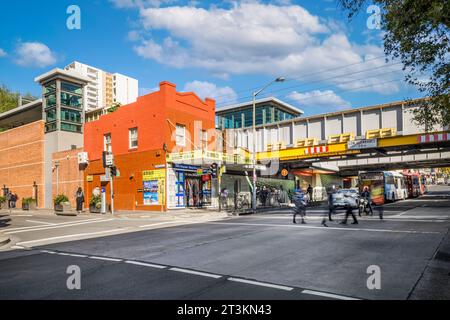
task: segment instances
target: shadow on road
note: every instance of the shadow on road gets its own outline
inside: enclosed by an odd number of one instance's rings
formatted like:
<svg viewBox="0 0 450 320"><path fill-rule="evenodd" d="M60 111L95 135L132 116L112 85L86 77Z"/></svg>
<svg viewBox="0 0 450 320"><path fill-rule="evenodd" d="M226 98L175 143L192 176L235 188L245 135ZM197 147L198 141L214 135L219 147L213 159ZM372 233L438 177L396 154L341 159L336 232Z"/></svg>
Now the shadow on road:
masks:
<svg viewBox="0 0 450 320"><path fill-rule="evenodd" d="M6 215L2 214L1 216L0 214L0 228L4 228L10 226L11 219Z"/></svg>

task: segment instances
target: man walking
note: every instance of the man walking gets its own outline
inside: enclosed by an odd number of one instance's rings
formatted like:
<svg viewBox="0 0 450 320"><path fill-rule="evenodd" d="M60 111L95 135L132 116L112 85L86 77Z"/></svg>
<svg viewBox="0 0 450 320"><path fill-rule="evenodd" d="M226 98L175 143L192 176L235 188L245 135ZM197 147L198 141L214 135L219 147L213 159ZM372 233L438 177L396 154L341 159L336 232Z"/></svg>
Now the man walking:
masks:
<svg viewBox="0 0 450 320"><path fill-rule="evenodd" d="M296 216L299 214L301 217L301 224L306 224L304 218L306 214L306 207L307 203L306 202L305 195L302 190L296 189L293 197L292 200L295 206L294 208L293 223L296 224Z"/></svg>

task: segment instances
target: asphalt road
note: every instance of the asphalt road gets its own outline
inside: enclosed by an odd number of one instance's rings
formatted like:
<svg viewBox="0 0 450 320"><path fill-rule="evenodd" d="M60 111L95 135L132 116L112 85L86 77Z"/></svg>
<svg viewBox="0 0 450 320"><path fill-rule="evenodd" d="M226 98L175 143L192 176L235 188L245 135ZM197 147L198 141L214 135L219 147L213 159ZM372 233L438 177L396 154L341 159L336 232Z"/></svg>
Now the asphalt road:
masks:
<svg viewBox="0 0 450 320"><path fill-rule="evenodd" d="M311 209L306 225L293 225L290 214L283 210L221 220L149 230L129 232L84 240L42 245L37 241L31 250L16 250L0 253L0 299L258 299L445 299L450 299L450 243L447 238L450 222L450 187L435 187L431 193L418 199L397 202L384 207L385 219L381 222L377 216L361 218L358 225L339 225L340 215L326 229L320 226L322 211ZM69 276L66 271L73 264L81 269L81 290L69 290L65 284ZM381 272L381 289L369 289L367 267L377 265ZM46 230L64 233L64 227ZM120 225L116 220L98 223L116 223Z"/></svg>

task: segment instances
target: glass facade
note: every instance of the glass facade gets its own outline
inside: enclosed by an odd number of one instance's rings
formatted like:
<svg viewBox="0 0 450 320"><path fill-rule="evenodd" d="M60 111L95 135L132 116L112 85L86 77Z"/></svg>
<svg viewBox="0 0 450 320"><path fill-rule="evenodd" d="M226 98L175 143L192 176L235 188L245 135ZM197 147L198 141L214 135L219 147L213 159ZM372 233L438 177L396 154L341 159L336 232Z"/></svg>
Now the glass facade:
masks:
<svg viewBox="0 0 450 320"><path fill-rule="evenodd" d="M61 81L61 91L60 95L61 103L61 130L73 132L81 132L82 130L83 91L82 86L75 84Z"/></svg>
<svg viewBox="0 0 450 320"><path fill-rule="evenodd" d="M253 106L247 107L235 110L230 110L229 112L225 112L217 116L217 123L219 128L224 129L232 129L250 127L253 125ZM258 106L257 104L256 111L256 125L268 124L280 121L292 119L298 116L294 114L279 108L271 105L266 105Z"/></svg>
<svg viewBox="0 0 450 320"><path fill-rule="evenodd" d="M48 132L59 130L81 133L83 119L82 115L83 109L83 86L72 83L56 80L57 81L52 81L44 85L45 119L45 131ZM60 98L60 103L58 106L58 98ZM60 120L60 128L57 127Z"/></svg>

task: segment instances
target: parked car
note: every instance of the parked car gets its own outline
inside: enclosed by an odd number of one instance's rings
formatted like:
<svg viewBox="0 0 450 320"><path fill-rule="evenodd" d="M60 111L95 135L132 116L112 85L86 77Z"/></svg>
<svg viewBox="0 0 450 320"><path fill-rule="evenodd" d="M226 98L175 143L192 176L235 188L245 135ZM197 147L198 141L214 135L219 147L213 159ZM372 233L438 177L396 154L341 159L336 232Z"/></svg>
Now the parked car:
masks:
<svg viewBox="0 0 450 320"><path fill-rule="evenodd" d="M346 209L350 207L353 209L358 209L359 207L359 199L360 197L358 191L355 189L340 189L340 190L332 194L332 200L329 207L333 207L336 211L336 209Z"/></svg>

